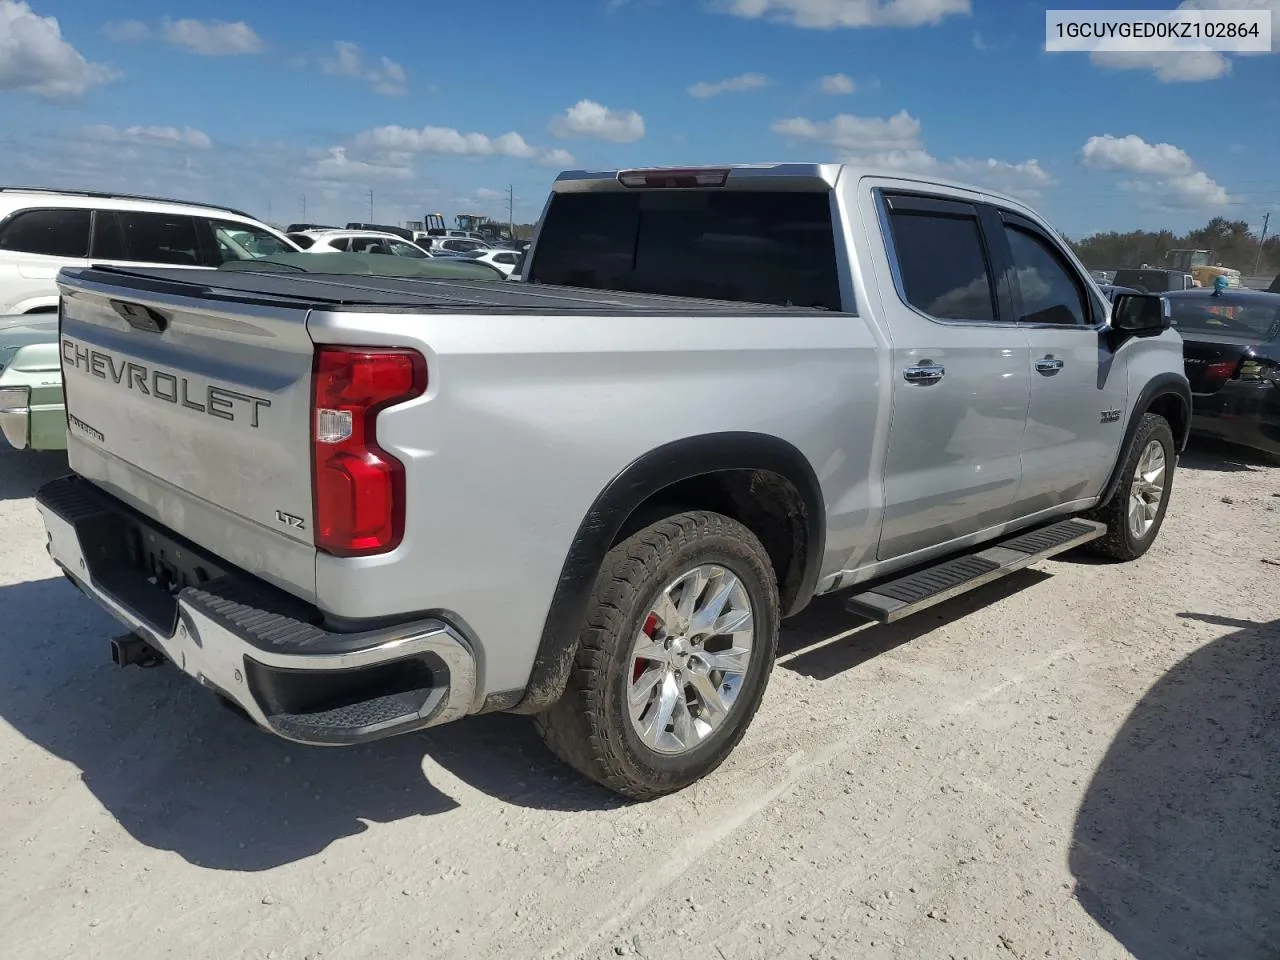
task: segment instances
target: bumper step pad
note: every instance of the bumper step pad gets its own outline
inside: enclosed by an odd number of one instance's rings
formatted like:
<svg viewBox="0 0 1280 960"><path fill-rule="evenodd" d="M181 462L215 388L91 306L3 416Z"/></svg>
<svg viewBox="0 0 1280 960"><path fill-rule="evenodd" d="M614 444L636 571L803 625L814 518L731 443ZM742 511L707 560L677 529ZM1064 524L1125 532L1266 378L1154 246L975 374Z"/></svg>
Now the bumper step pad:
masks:
<svg viewBox="0 0 1280 960"><path fill-rule="evenodd" d="M1021 569L1035 562L1067 551L1106 535L1106 525L1095 521L1068 519L1021 534L971 554L947 560L933 566L876 586L849 599L845 604L848 610L866 618L885 623L894 621L971 590Z"/></svg>

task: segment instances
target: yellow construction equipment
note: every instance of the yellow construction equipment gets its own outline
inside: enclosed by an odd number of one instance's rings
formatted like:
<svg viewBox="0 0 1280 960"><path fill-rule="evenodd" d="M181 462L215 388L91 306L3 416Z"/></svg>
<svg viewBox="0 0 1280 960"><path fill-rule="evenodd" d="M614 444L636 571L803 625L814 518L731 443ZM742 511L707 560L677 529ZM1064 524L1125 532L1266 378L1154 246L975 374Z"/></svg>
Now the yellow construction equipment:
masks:
<svg viewBox="0 0 1280 960"><path fill-rule="evenodd" d="M1166 252L1166 266L1170 269L1183 271L1192 275L1195 286L1205 287L1212 286L1214 280L1218 275L1227 277L1229 287L1241 287L1241 275L1240 271L1215 262L1216 258L1214 250L1176 249Z"/></svg>

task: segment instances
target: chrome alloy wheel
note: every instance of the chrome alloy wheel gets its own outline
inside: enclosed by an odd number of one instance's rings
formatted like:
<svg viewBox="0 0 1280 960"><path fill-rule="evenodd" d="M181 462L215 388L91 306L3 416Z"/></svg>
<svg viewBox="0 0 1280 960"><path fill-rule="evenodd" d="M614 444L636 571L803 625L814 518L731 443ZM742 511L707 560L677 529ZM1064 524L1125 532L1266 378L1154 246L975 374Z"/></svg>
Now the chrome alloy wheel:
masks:
<svg viewBox="0 0 1280 960"><path fill-rule="evenodd" d="M1148 442L1138 460L1131 484L1127 514L1129 530L1134 539L1141 540L1149 533L1157 518L1164 495L1166 460L1163 445L1156 439Z"/></svg>
<svg viewBox="0 0 1280 960"><path fill-rule="evenodd" d="M755 636L755 619L750 597L739 578L722 566L705 563L682 574L663 589L644 620L632 648L626 685L627 705L634 730L649 748L660 754L677 755L690 751L721 726L732 710L745 681Z"/></svg>

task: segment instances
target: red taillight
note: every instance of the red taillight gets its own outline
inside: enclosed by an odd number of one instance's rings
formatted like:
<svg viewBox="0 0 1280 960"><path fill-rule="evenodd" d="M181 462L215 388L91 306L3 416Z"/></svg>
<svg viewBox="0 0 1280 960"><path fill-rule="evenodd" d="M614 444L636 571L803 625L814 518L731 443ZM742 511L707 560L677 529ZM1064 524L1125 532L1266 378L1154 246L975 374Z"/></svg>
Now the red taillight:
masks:
<svg viewBox="0 0 1280 960"><path fill-rule="evenodd" d="M687 169L665 168L667 169L626 170L618 173L617 178L622 185L628 187L671 188L720 187L725 185L730 171L726 169Z"/></svg>
<svg viewBox="0 0 1280 960"><path fill-rule="evenodd" d="M314 358L312 408L312 463L315 546L334 556L350 557L381 553L396 548L404 534L404 469L402 463L379 447L376 440L376 417L383 408L420 396L426 389L426 363L421 354L411 350L319 346Z"/></svg>
<svg viewBox="0 0 1280 960"><path fill-rule="evenodd" d="M1208 363L1205 368L1205 378L1214 385L1220 385L1231 379L1235 375L1238 359Z"/></svg>

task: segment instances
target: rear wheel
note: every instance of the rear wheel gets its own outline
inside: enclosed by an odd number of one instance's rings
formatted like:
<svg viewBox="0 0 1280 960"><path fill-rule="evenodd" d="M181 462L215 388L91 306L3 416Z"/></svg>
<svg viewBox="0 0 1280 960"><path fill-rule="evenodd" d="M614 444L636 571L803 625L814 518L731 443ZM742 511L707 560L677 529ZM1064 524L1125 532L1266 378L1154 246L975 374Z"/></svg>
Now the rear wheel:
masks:
<svg viewBox="0 0 1280 960"><path fill-rule="evenodd" d="M1121 561L1135 560L1145 554L1155 540L1167 510L1176 462L1173 434L1168 422L1160 415L1148 413L1144 415L1125 453L1121 484L1107 505L1091 513L1090 517L1108 524L1108 534L1086 546L1092 552Z"/></svg>
<svg viewBox="0 0 1280 960"><path fill-rule="evenodd" d="M776 579L767 554L757 537L743 525L720 514L692 510L649 524L612 549L602 564L588 608L574 667L562 698L535 721L550 750L581 773L630 799L647 800L681 789L717 768L740 740L759 705L773 665L779 619Z"/></svg>

